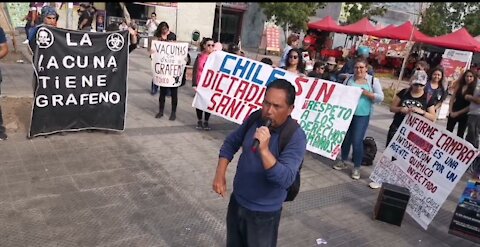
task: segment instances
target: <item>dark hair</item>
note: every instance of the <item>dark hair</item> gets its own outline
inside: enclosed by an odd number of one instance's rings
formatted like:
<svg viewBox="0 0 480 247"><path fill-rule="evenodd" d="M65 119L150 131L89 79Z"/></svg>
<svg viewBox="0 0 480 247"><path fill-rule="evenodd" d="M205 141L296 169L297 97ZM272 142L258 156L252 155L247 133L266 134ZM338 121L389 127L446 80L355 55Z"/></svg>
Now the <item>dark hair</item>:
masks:
<svg viewBox="0 0 480 247"><path fill-rule="evenodd" d="M355 59L355 61L354 65L360 62L365 64L367 66L369 65L368 60L364 57L359 57Z"/></svg>
<svg viewBox="0 0 480 247"><path fill-rule="evenodd" d="M203 37L202 41L200 43L200 50L202 53L205 49L205 47L204 47L207 42L209 41L213 41L213 39L208 37Z"/></svg>
<svg viewBox="0 0 480 247"><path fill-rule="evenodd" d="M232 43L231 42L228 46L228 51L229 53L238 54L236 53L240 51L240 49L236 44Z"/></svg>
<svg viewBox="0 0 480 247"><path fill-rule="evenodd" d="M269 58L267 57L265 57L261 59L260 62L270 65L273 65L273 61Z"/></svg>
<svg viewBox="0 0 480 247"><path fill-rule="evenodd" d="M168 22L162 21L158 26L154 33L154 36L157 37L161 37L162 31L162 30L165 26L168 30L169 29L169 25L166 23Z"/></svg>
<svg viewBox="0 0 480 247"><path fill-rule="evenodd" d="M457 90L461 90L461 88L465 85L467 85L465 78L466 74L468 73L472 73L474 80L471 84L469 84L465 93L466 94L473 94L476 86L477 80L477 76L475 72L473 70L469 69L467 70L466 70L458 80L457 85Z"/></svg>
<svg viewBox="0 0 480 247"><path fill-rule="evenodd" d="M433 76L433 74L435 71L439 71L441 74L442 75L440 80L439 83L439 87L443 89L441 90L444 90L443 82L445 78L443 77L445 77L443 68L439 66L438 66L434 68L433 68L430 73L429 76L429 81L431 81Z"/></svg>
<svg viewBox="0 0 480 247"><path fill-rule="evenodd" d="M272 81L271 81L269 85L267 85L266 93L271 88L281 89L285 91L287 97L286 98L287 102L285 103L290 106L294 104L295 100L296 93L295 88L290 82L284 79L276 79Z"/></svg>
<svg viewBox="0 0 480 247"><path fill-rule="evenodd" d="M109 24L106 28L106 31L117 31L119 30L119 26L118 23L113 23Z"/></svg>
<svg viewBox="0 0 480 247"><path fill-rule="evenodd" d="M151 15L156 15L154 16L158 15L154 12L152 12Z"/></svg>
<svg viewBox="0 0 480 247"><path fill-rule="evenodd" d="M301 49L296 48L292 48L288 53L286 58L286 70L291 65L290 62L289 58L292 52L296 52L298 56L298 60L297 69L300 73L304 73L305 69L305 63L304 63L302 54L300 50Z"/></svg>
<svg viewBox="0 0 480 247"><path fill-rule="evenodd" d="M313 70L316 70L318 68L323 67L321 66L325 67L325 64L322 62L318 61L316 62L315 62L313 66Z"/></svg>

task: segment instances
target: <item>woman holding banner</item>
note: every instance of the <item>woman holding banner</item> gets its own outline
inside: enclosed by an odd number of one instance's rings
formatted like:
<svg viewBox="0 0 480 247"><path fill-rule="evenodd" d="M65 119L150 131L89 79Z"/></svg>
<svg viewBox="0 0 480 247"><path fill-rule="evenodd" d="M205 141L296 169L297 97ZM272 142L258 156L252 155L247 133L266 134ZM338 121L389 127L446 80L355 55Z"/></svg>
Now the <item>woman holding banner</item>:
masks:
<svg viewBox="0 0 480 247"><path fill-rule="evenodd" d="M208 57L214 50L215 45L212 38L203 38L200 44L200 49L201 53L197 57L193 66L192 83L192 87L196 88L200 79L203 69ZM211 129L209 126L208 122L211 114L209 112L205 112L197 108L196 110L197 120L197 124L196 129L202 129L207 131ZM204 116L204 120L202 123L202 114Z"/></svg>
<svg viewBox="0 0 480 247"><path fill-rule="evenodd" d="M168 120L174 121L176 118L176 111L178 100L178 87L165 87L159 86L160 95L159 96L159 113L156 114L155 118L161 118L164 114L165 100L168 90L171 94L171 99L172 107L171 114ZM169 25L164 21L158 25L157 29L154 34L157 40L162 41L176 41L176 35L172 32L169 31ZM152 81L152 95L156 93L157 86L153 84L153 79Z"/></svg>
<svg viewBox="0 0 480 247"><path fill-rule="evenodd" d="M352 157L354 165L351 175L352 179L360 179L360 169L364 153L363 145L363 141L369 122L370 116L373 112L373 104L383 102L384 96L380 82L380 81L367 73L368 69L368 61L364 58L356 58L354 65L354 75L346 78L344 82L345 85L360 88L362 93L341 147L341 161L337 162L333 167L334 169L339 170L347 168L347 164L345 162L348 158L350 152L350 148L352 145L353 152Z"/></svg>
<svg viewBox="0 0 480 247"><path fill-rule="evenodd" d="M287 54L286 61L286 65L281 69L284 69L288 71L298 75L300 74L304 74L305 70L305 65L299 49L297 48L292 48Z"/></svg>
<svg viewBox="0 0 480 247"><path fill-rule="evenodd" d="M407 114L416 113L432 121L436 121L436 117L434 101L427 100L427 93L424 89L427 82L427 75L425 71L421 70L417 70L411 78L411 84L409 88L404 88L394 96L392 103L389 111L395 113L393 120L388 130L386 144L387 147ZM381 184L372 181L369 185L372 189L377 189L381 187Z"/></svg>

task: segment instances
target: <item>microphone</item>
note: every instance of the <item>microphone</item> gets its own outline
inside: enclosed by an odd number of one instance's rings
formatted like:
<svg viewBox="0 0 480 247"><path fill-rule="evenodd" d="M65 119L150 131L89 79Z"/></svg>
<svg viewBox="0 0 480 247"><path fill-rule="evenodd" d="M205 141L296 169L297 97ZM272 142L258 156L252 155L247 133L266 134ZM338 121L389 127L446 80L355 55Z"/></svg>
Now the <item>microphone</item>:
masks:
<svg viewBox="0 0 480 247"><path fill-rule="evenodd" d="M251 150L252 150L255 154L257 150L259 145L259 141L256 137L255 139L252 146ZM267 119L264 124L263 126L270 128L269 127L271 126L272 122L270 119Z"/></svg>

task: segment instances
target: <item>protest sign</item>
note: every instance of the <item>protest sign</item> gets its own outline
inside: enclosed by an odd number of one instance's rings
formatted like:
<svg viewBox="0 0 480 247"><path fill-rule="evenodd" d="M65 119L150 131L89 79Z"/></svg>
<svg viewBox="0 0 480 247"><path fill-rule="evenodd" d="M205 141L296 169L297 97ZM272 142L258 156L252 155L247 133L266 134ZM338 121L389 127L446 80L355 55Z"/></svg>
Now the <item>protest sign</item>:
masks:
<svg viewBox="0 0 480 247"><path fill-rule="evenodd" d="M472 59L473 53L468 51L462 51L451 49L446 49L443 55L442 54L442 59L440 64L444 70L444 76L449 84L450 83L456 81L470 66Z"/></svg>
<svg viewBox="0 0 480 247"><path fill-rule="evenodd" d="M478 243L480 243L480 179L470 179L467 183L466 187L461 197L454 213L449 229L449 233Z"/></svg>
<svg viewBox="0 0 480 247"><path fill-rule="evenodd" d="M61 29L49 26L41 26L36 34L33 64L36 79L31 124L28 137L33 137L68 130L95 129L124 130L126 110L128 59L128 50L129 36L127 31L107 33L96 33Z"/></svg>
<svg viewBox="0 0 480 247"><path fill-rule="evenodd" d="M172 42L167 42L163 41L153 40L151 45L152 59L152 65L153 81L155 85L165 87L179 87L181 84L183 75L187 60L188 50L188 43Z"/></svg>
<svg viewBox="0 0 480 247"><path fill-rule="evenodd" d="M240 124L254 111L262 107L263 98L268 84L278 78L286 79L296 87L296 98L292 118L297 120L307 135L307 150L320 154L331 159L335 159L339 152L360 97L361 89L315 78L300 76L279 68L274 68L269 65L250 59L221 51L217 51L209 55L203 70L192 106Z"/></svg>
<svg viewBox="0 0 480 247"><path fill-rule="evenodd" d="M466 170L478 154L477 150L469 143L430 121L418 115L408 114L405 118L375 167L370 177L374 181L379 183L386 182L410 189L411 197L406 212L425 229L426 229Z"/></svg>

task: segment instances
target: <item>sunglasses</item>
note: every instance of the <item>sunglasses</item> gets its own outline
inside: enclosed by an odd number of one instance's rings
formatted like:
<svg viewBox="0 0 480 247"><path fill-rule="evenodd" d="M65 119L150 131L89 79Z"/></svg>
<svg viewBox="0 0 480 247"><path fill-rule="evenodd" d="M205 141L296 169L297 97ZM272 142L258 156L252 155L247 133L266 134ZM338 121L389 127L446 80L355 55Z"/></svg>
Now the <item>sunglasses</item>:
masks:
<svg viewBox="0 0 480 247"><path fill-rule="evenodd" d="M421 84L415 83L415 84L412 85L415 86L422 87L426 85Z"/></svg>
<svg viewBox="0 0 480 247"><path fill-rule="evenodd" d="M294 56L289 56L289 58L297 59L299 57L296 55L292 55Z"/></svg>

